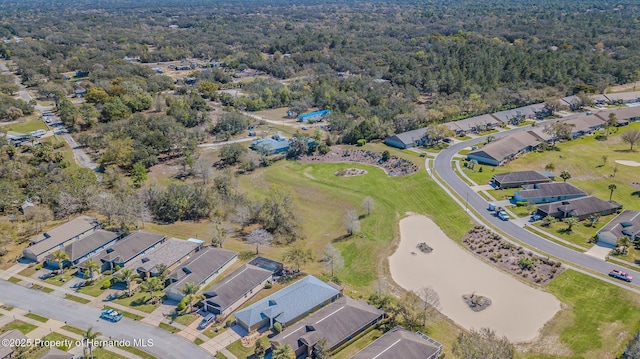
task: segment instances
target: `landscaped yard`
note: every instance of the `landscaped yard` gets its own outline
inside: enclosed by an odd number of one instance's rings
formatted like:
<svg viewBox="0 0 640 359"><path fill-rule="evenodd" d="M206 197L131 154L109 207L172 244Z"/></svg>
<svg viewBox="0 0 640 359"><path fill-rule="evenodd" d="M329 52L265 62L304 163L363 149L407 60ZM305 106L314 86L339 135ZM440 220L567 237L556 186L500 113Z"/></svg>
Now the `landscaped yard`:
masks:
<svg viewBox="0 0 640 359"><path fill-rule="evenodd" d="M0 332L2 332L15 329L19 330L21 333L26 334L32 331L38 327L35 325L18 320L15 320L11 322L0 328Z"/></svg>
<svg viewBox="0 0 640 359"><path fill-rule="evenodd" d="M25 134L29 134L29 132L42 129L47 130L46 124L42 121L36 118L37 119L32 119L28 121L9 125L5 127L7 131L13 131Z"/></svg>
<svg viewBox="0 0 640 359"><path fill-rule="evenodd" d="M103 293L105 289L102 288L102 284L107 280L111 280L112 276L104 276L94 281L94 283L88 286L84 286L79 289L78 292L81 293L95 297L96 297Z"/></svg>
<svg viewBox="0 0 640 359"><path fill-rule="evenodd" d="M519 217L529 217L531 214L535 209L535 207L528 208L527 206L521 206L512 205L505 207Z"/></svg>
<svg viewBox="0 0 640 359"><path fill-rule="evenodd" d="M226 348L238 358L248 358L254 354L255 345L248 347L244 347L240 340L234 342ZM266 348L270 345L267 337L261 337L260 339Z"/></svg>
<svg viewBox="0 0 640 359"><path fill-rule="evenodd" d="M596 233L602 227L611 219L616 215L602 217L593 227L588 226L589 222L588 220L582 221L572 226L572 230L568 231L568 225L560 220L555 220L547 227L543 226L543 221L536 221L533 225L538 228L572 243L576 244L585 248L590 248L593 244L589 243L589 241Z"/></svg>
<svg viewBox="0 0 640 359"><path fill-rule="evenodd" d="M193 314L183 314L173 318L172 319L172 320L179 324L186 326L190 325L192 323L197 319L198 319L198 316Z"/></svg>
<svg viewBox="0 0 640 359"><path fill-rule="evenodd" d="M134 309L148 313L153 312L160 304L151 304L151 295L147 292L140 291L129 297L124 295L117 299L113 300L113 302L122 305L130 307ZM160 297L164 294L161 292L155 293L157 297Z"/></svg>
<svg viewBox="0 0 640 359"><path fill-rule="evenodd" d="M63 273L49 278L44 280L46 282L57 286L61 286L72 278L77 273L77 269L66 269Z"/></svg>

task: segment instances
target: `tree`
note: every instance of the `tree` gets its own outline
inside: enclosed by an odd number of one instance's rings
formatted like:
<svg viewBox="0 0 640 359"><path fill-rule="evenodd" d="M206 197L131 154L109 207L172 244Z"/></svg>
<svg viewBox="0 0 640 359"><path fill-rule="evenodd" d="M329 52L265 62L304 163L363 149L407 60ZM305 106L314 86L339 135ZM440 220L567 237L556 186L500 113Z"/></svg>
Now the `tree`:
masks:
<svg viewBox="0 0 640 359"><path fill-rule="evenodd" d="M61 250L58 250L54 252L53 251L52 255L55 261L56 261L61 272L64 272L63 262L69 260L69 256L66 252Z"/></svg>
<svg viewBox="0 0 640 359"><path fill-rule="evenodd" d="M289 344L279 344L273 351L272 355L272 359L295 359L295 354L293 350Z"/></svg>
<svg viewBox="0 0 640 359"><path fill-rule="evenodd" d="M287 153L287 158L292 159L296 159L303 155L307 154L310 148L309 144L310 138L306 135L297 133L292 136L289 142L289 149Z"/></svg>
<svg viewBox="0 0 640 359"><path fill-rule="evenodd" d="M185 300L188 302L189 308L189 313L191 313L193 308L193 304L198 302L205 297L201 294L197 294L200 290L200 285L197 285L192 282L186 282L184 287L180 288L180 292L184 295Z"/></svg>
<svg viewBox="0 0 640 359"><path fill-rule="evenodd" d="M140 187L141 183L147 180L147 169L142 163L138 162L136 162L133 166L131 173L131 177L134 185L134 187Z"/></svg>
<svg viewBox="0 0 640 359"><path fill-rule="evenodd" d="M255 344L254 355L256 359L263 359L266 353L266 352L265 344L263 344L262 340L258 339Z"/></svg>
<svg viewBox="0 0 640 359"><path fill-rule="evenodd" d="M474 159L470 160L468 164L468 168L473 171L475 171L475 166L478 165L478 161Z"/></svg>
<svg viewBox="0 0 640 359"><path fill-rule="evenodd" d="M273 240L273 236L266 230L262 228L258 228L249 233L246 238L247 243L254 244L256 245L256 254L259 254L259 245L265 246L269 246Z"/></svg>
<svg viewBox="0 0 640 359"><path fill-rule="evenodd" d="M94 279L93 277L93 273L99 271L100 269L100 265L94 261L92 260L88 260L81 264L85 271L88 271L89 275L87 276L89 277L92 283Z"/></svg>
<svg viewBox="0 0 640 359"><path fill-rule="evenodd" d="M374 201L372 197L368 196L363 200L363 206L364 208L367 212L367 216L370 216L370 212L374 209Z"/></svg>
<svg viewBox="0 0 640 359"><path fill-rule="evenodd" d="M161 279L161 282L164 284L167 280L170 273L167 266L164 264L159 264L155 266L156 272L156 277Z"/></svg>
<svg viewBox="0 0 640 359"><path fill-rule="evenodd" d="M435 290L431 287L423 287L420 292L420 296L423 302L422 308L424 312L422 327L426 326L426 318L430 315L435 311L439 310L440 306L440 300L439 296Z"/></svg>
<svg viewBox="0 0 640 359"><path fill-rule="evenodd" d="M572 177L570 173L567 171L565 170L561 172L559 177L563 179L563 182L565 182Z"/></svg>
<svg viewBox="0 0 640 359"><path fill-rule="evenodd" d="M126 283L127 295L127 296L131 296L131 287L130 285L133 280L139 277L138 273L137 273L133 270L129 268L122 268L114 277L118 282L122 282Z"/></svg>
<svg viewBox="0 0 640 359"><path fill-rule="evenodd" d="M601 217L597 214L593 214L589 216L589 223L590 227L592 227L597 223L600 218Z"/></svg>
<svg viewBox="0 0 640 359"><path fill-rule="evenodd" d="M301 236L300 220L297 214L298 210L291 195L291 191L287 191L281 188L275 187L271 187L263 203L258 215L258 221L262 226L274 236L274 243L279 244L285 244L292 243Z"/></svg>
<svg viewBox="0 0 640 359"><path fill-rule="evenodd" d="M413 329L425 321L425 313L421 309L423 305L422 300L415 292L411 291L405 293L398 302L398 309L399 313L405 324L409 329L413 331Z"/></svg>
<svg viewBox="0 0 640 359"><path fill-rule="evenodd" d="M359 217L356 210L349 210L345 215L345 216L344 220L348 235L350 236L360 231L360 224Z"/></svg>
<svg viewBox="0 0 640 359"><path fill-rule="evenodd" d="M623 255L627 253L628 248L631 244L631 241L626 235L621 237L616 241L617 247L617 251L621 254Z"/></svg>
<svg viewBox="0 0 640 359"><path fill-rule="evenodd" d="M571 136L571 130L575 125L563 122L555 122L555 123L548 125L543 129L543 133L544 133L552 137L552 146L554 146L558 140L565 139L569 139Z"/></svg>
<svg viewBox="0 0 640 359"><path fill-rule="evenodd" d="M610 132L610 128L614 128L614 127L618 126L618 121L615 113L611 112L608 117L608 118L605 123L605 126L607 130L607 136Z"/></svg>
<svg viewBox="0 0 640 359"><path fill-rule="evenodd" d="M464 332L459 335L453 346L453 352L458 358L473 359L512 359L514 356L514 350L513 346L506 337L498 338L492 330L488 328L483 328L477 331L473 329L468 333Z"/></svg>
<svg viewBox="0 0 640 359"><path fill-rule="evenodd" d="M141 284L141 290L145 291L149 293L151 299L155 299L154 293L160 291L164 289L164 284L162 278L161 278L157 276L152 277L150 276L145 279Z"/></svg>
<svg viewBox="0 0 640 359"><path fill-rule="evenodd" d="M609 185L608 188L610 191L610 197L609 201L613 200L612 199L612 196L614 192L617 188L616 184L613 184L613 183Z"/></svg>
<svg viewBox="0 0 640 359"><path fill-rule="evenodd" d="M640 142L640 130L636 129L630 129L622 134L621 136L621 140L626 143L630 145L630 151L634 151L633 150L634 145Z"/></svg>
<svg viewBox="0 0 640 359"><path fill-rule="evenodd" d="M282 259L286 262L289 262L295 266L297 272L300 272L300 267L313 260L313 255L310 249L302 247L301 245L297 245L288 250L284 255Z"/></svg>
<svg viewBox="0 0 640 359"><path fill-rule="evenodd" d="M344 266L344 259L340 251L333 246L330 242L325 248L324 256L324 260L330 270L332 279L334 276L334 271L341 270Z"/></svg>
<svg viewBox="0 0 640 359"><path fill-rule="evenodd" d="M247 154L247 148L242 145L243 144L237 143L231 143L221 147L220 152L221 161L227 166L231 166L239 162L243 155Z"/></svg>
<svg viewBox="0 0 640 359"><path fill-rule="evenodd" d="M570 232L572 229L573 225L577 224L578 223L578 219L575 217L569 217L564 219L564 223L567 224L567 228L566 230Z"/></svg>
<svg viewBox="0 0 640 359"><path fill-rule="evenodd" d="M89 358L93 358L92 352L95 340L102 334L100 332L94 331L93 332L93 327L89 327L86 332L83 333L83 340L86 341L86 348L88 348L89 352Z"/></svg>
<svg viewBox="0 0 640 359"><path fill-rule="evenodd" d="M221 248L223 244L230 236L233 232L233 228L225 223L224 223L222 219L218 217L214 217L211 222L211 245L215 247L219 247Z"/></svg>
<svg viewBox="0 0 640 359"><path fill-rule="evenodd" d="M313 349L315 359L327 359L331 358L331 349L328 342L327 338L323 338L318 341L314 347L314 351Z"/></svg>

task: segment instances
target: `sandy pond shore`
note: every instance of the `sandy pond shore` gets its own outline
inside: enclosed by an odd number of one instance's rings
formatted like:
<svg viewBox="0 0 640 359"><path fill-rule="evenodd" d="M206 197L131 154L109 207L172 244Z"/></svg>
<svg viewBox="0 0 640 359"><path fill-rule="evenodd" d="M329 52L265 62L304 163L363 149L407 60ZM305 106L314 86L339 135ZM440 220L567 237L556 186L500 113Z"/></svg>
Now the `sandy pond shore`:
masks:
<svg viewBox="0 0 640 359"><path fill-rule="evenodd" d="M504 335L513 342L523 342L533 340L547 321L551 319L560 309L560 303L552 294L536 289L493 267L466 251L447 237L445 233L429 218L419 215L412 215L400 221L401 240L397 250L389 259L391 275L395 282L404 288L419 293L422 287L432 287L440 296L440 311L465 329L488 327L492 329L500 336ZM490 298L493 304L481 312L473 312L461 297L473 293ZM425 242L434 250L427 254L420 252L416 247L419 242Z"/></svg>

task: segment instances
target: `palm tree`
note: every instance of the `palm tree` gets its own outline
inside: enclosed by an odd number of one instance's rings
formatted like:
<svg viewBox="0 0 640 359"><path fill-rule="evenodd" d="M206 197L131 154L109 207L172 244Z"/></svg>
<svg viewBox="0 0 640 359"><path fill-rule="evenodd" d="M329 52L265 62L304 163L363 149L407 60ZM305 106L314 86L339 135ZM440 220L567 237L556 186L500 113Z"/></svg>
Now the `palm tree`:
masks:
<svg viewBox="0 0 640 359"><path fill-rule="evenodd" d="M627 250L631 243L631 242L627 236L623 236L618 239L616 244L617 244L620 249L618 250L620 254L624 255L625 253L626 255Z"/></svg>
<svg viewBox="0 0 640 359"><path fill-rule="evenodd" d="M272 359L295 359L295 354L293 350L289 344L281 344L274 349L272 355Z"/></svg>
<svg viewBox="0 0 640 359"><path fill-rule="evenodd" d="M161 278L157 277L148 277L145 281L141 283L141 289L145 291L149 292L151 299L155 299L154 294L154 292L156 292L160 291L164 289L164 284Z"/></svg>
<svg viewBox="0 0 640 359"><path fill-rule="evenodd" d="M99 271L100 267L96 262L91 260L87 260L87 261L83 263L82 268L83 266L84 270L89 272L89 277L91 282L93 282L93 273L97 271Z"/></svg>
<svg viewBox="0 0 640 359"><path fill-rule="evenodd" d="M127 296L131 296L130 287L130 282L139 277L139 275L135 272L129 268L124 268L115 275L114 278L119 282L126 282Z"/></svg>
<svg viewBox="0 0 640 359"><path fill-rule="evenodd" d="M569 218L565 218L564 222L568 225L567 230L568 231L572 231L572 226L578 223L578 219L574 217L567 217Z"/></svg>
<svg viewBox="0 0 640 359"><path fill-rule="evenodd" d="M65 252L61 250L55 251L52 255L54 259L58 264L58 268L63 272L64 271L63 262L69 260L69 255Z"/></svg>
<svg viewBox="0 0 640 359"><path fill-rule="evenodd" d="M194 302L199 301L203 299L203 295L197 295L200 289L200 285L196 285L195 283L191 282L187 282L184 287L179 290L187 299L189 303L189 313L191 313Z"/></svg>
<svg viewBox="0 0 640 359"><path fill-rule="evenodd" d="M616 184L610 184L608 187L608 188L610 191L610 197L609 202L610 200L611 202L613 193L617 188Z"/></svg>
<svg viewBox="0 0 640 359"><path fill-rule="evenodd" d="M160 278L163 284L167 281L169 275L169 271L166 265L164 264L159 264L155 266L156 272L157 274L154 276Z"/></svg>
<svg viewBox="0 0 640 359"><path fill-rule="evenodd" d="M89 327L85 333L83 335L83 340L86 340L87 346L86 346L89 350L89 358L93 358L92 354L93 342L102 334L99 332L95 332L93 331L93 327Z"/></svg>

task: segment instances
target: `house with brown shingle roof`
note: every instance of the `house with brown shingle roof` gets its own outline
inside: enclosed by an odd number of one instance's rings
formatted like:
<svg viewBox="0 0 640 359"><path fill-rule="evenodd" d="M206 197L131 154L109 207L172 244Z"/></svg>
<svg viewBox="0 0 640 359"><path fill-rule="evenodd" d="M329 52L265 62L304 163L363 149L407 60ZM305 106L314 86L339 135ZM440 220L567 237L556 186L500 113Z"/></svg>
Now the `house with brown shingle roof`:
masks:
<svg viewBox="0 0 640 359"><path fill-rule="evenodd" d="M102 271L109 270L113 270L117 267L123 268L128 263L140 255L142 255L148 250L152 250L166 239L165 235L147 232L145 231L137 231L116 242L116 243L106 249L105 253L101 255L99 260L100 262Z"/></svg>
<svg viewBox="0 0 640 359"><path fill-rule="evenodd" d="M166 266L167 270L171 271L184 261L188 259L193 255L201 248L203 241L191 238L187 240L182 240L175 238L171 238L158 245L153 249L147 250L144 254L137 257L133 260L126 264L125 268L130 268L136 270L138 274L142 277L154 276L158 274L158 266L162 265Z"/></svg>
<svg viewBox="0 0 640 359"><path fill-rule="evenodd" d="M274 337L270 341L273 348L287 343L294 351L297 357L304 355L311 357L314 351L315 345L322 339L326 339L330 350L333 351L384 318L384 312L361 300L357 300L347 297L341 297L326 307L295 325L289 327Z"/></svg>
<svg viewBox="0 0 640 359"><path fill-rule="evenodd" d="M6 359L13 358L13 354L17 345L13 343L20 343L20 341L26 341L28 338L19 331L14 329L15 330L10 330L0 334L0 359Z"/></svg>
<svg viewBox="0 0 640 359"><path fill-rule="evenodd" d="M23 249L23 258L34 261L41 261L49 254L63 248L66 245L73 241L78 240L92 233L101 226L100 222L95 218L84 216L80 216L53 229L47 231L31 239L29 247Z"/></svg>
<svg viewBox="0 0 640 359"><path fill-rule="evenodd" d="M96 230L95 232L79 240L74 241L63 247L62 251L67 253L69 259L62 262L62 267L70 266L74 266L101 252L106 248L112 245L119 237L119 235L113 232L102 230ZM46 264L49 266L59 267L52 253L45 257Z"/></svg>
<svg viewBox="0 0 640 359"><path fill-rule="evenodd" d="M544 141L534 133L530 131L523 131L493 141L479 148L468 153L466 157L470 160L475 160L479 163L497 166L504 164L506 162L515 158L520 154L534 149Z"/></svg>
<svg viewBox="0 0 640 359"><path fill-rule="evenodd" d="M390 330L349 359L396 359L400 358L405 359L434 359L438 358L442 351L442 344L419 332L413 333L407 330L399 326Z"/></svg>
<svg viewBox="0 0 640 359"><path fill-rule="evenodd" d="M552 182L553 177L551 174L543 173L536 171L528 170L530 171L518 171L493 174L491 182L495 188L501 189L510 188L517 188L529 184Z"/></svg>
<svg viewBox="0 0 640 359"><path fill-rule="evenodd" d="M515 192L512 201L515 203L532 203L536 204L563 201L575 198L583 197L587 195L583 190L569 183L563 182L554 182L550 183L539 183L532 185L527 185L523 186L523 189Z"/></svg>
<svg viewBox="0 0 640 359"><path fill-rule="evenodd" d="M618 210L623 207L619 203L613 202L608 202L593 196L588 196L540 205L536 208L536 213L542 217L550 216L557 218L564 218L573 217L582 220L589 218L592 215L598 215L603 216L615 213Z"/></svg>

